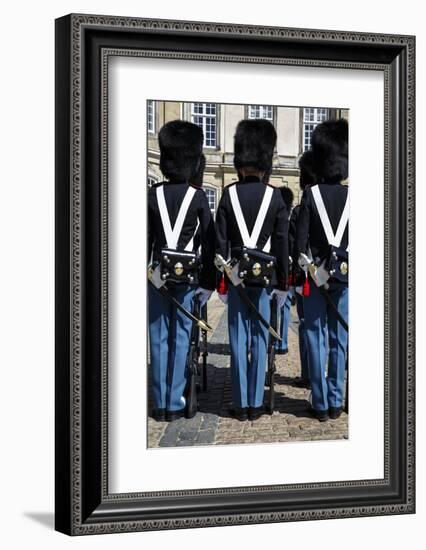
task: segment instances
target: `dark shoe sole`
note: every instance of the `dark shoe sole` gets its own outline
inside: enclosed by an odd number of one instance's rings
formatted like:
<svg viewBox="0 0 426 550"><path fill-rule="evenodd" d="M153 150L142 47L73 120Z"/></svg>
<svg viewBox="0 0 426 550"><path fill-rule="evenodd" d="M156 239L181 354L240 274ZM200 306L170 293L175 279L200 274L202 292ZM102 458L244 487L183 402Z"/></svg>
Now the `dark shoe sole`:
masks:
<svg viewBox="0 0 426 550"><path fill-rule="evenodd" d="M330 419L334 419L332 420L338 419L341 415L343 411L343 408L342 408L335 410L329 409L329 415Z"/></svg>
<svg viewBox="0 0 426 550"><path fill-rule="evenodd" d="M249 408L248 411L248 418L250 421L254 421L258 419L265 414L265 409L264 411L263 407L260 409L253 409Z"/></svg>
<svg viewBox="0 0 426 550"><path fill-rule="evenodd" d="M228 411L231 417L240 421L247 421L248 419L248 414L246 411L242 412L239 411L231 408Z"/></svg>
<svg viewBox="0 0 426 550"><path fill-rule="evenodd" d="M288 349L279 349L275 351L276 355L284 355L288 354Z"/></svg>
<svg viewBox="0 0 426 550"><path fill-rule="evenodd" d="M320 422L324 422L328 421L330 417L329 416L328 411L316 411L315 409L311 409L311 412L314 417Z"/></svg>
<svg viewBox="0 0 426 550"><path fill-rule="evenodd" d="M185 410L183 409L184 410L172 411L166 411L166 421L171 422L172 422L179 419L184 417L185 415Z"/></svg>
<svg viewBox="0 0 426 550"><path fill-rule="evenodd" d="M166 413L165 409L154 409L151 415L154 420L158 422L164 422L166 419Z"/></svg>
<svg viewBox="0 0 426 550"><path fill-rule="evenodd" d="M250 414L248 416L248 420L253 421L257 420L265 414L263 411L262 413Z"/></svg>

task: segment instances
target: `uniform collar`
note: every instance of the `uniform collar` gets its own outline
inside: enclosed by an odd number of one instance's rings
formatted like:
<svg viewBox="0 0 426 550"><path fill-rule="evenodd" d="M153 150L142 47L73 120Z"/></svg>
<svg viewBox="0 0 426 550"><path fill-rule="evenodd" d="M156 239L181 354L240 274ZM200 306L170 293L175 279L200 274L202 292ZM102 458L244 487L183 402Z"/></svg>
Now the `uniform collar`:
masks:
<svg viewBox="0 0 426 550"><path fill-rule="evenodd" d="M186 184L189 182L182 180L178 180L173 179L163 182L166 184Z"/></svg>
<svg viewBox="0 0 426 550"><path fill-rule="evenodd" d="M242 183L257 182L261 182L261 179L258 177L253 175L249 175L245 177L241 182Z"/></svg>
<svg viewBox="0 0 426 550"><path fill-rule="evenodd" d="M331 182L327 180L322 180L324 181L319 181L318 184L321 184L327 186L332 186L343 185L341 181L331 181Z"/></svg>

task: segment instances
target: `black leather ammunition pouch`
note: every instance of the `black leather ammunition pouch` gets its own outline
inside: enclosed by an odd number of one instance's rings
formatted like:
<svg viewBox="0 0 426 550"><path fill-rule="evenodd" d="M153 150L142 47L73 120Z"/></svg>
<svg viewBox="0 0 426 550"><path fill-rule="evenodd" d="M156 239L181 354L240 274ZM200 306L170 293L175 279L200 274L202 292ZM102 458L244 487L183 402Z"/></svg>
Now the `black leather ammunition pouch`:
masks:
<svg viewBox="0 0 426 550"><path fill-rule="evenodd" d="M261 286L266 287L276 285L277 281L276 274L276 257L260 250L242 247L234 252L235 256L239 263L239 275L242 280L243 278L244 283L250 286Z"/></svg>
<svg viewBox="0 0 426 550"><path fill-rule="evenodd" d="M325 268L329 271L331 279L344 283L348 284L348 272L349 268L348 257L348 253L346 250L330 245L330 249L328 257L326 261Z"/></svg>
<svg viewBox="0 0 426 550"><path fill-rule="evenodd" d="M199 279L199 273L200 263L199 258L195 252L180 251L165 248L161 250L161 260L160 262L161 278L168 282L198 285Z"/></svg>

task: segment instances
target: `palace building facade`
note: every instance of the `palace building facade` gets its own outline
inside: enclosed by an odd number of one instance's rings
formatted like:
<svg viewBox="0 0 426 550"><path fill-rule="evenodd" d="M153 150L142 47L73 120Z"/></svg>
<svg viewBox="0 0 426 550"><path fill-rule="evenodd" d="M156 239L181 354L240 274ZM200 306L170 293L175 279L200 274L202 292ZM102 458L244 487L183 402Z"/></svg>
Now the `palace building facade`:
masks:
<svg viewBox="0 0 426 550"><path fill-rule="evenodd" d="M171 120L182 119L195 123L203 129L204 137L204 151L206 162L203 185L213 214L215 214L223 188L238 179L233 163L233 140L236 126L240 120L247 118L263 118L269 120L274 124L278 136L270 183L278 187L288 186L293 190L296 205L300 200L298 161L302 153L309 148L312 133L316 125L327 119L344 118L348 119L349 111L345 109L335 109L320 107L290 107L266 105L252 105L161 101L149 100L147 104L148 154L148 186L163 180L159 165L158 132L162 125Z"/></svg>

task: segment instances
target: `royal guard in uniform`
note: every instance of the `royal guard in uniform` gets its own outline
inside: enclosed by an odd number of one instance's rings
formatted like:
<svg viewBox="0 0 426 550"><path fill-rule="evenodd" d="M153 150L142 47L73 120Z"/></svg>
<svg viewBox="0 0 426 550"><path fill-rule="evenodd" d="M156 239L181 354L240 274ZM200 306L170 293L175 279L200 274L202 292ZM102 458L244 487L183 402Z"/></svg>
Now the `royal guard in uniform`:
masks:
<svg viewBox="0 0 426 550"><path fill-rule="evenodd" d="M297 222L300 209L300 203L293 208L290 218L289 227L289 247L291 259L290 274L290 279L296 301L296 308L299 321L298 328L299 353L301 368L301 376L295 380L294 384L298 387L306 388L310 388L308 357L308 352L305 328L304 309L303 290L307 291L308 285L304 285L305 281L305 272L299 267L296 246L296 236ZM303 153L299 160L300 175L299 186L302 191L309 185L315 185L315 175L313 169L313 156L312 151L308 150Z"/></svg>
<svg viewBox="0 0 426 550"><path fill-rule="evenodd" d="M294 296L292 288L290 288L285 302L280 311L280 326L279 333L281 337L281 341L276 341L276 354L281 354L283 355L288 353L288 334L291 317L291 308ZM288 187L281 187L280 190L289 215L291 215L294 197L292 190ZM289 270L291 271L292 262L290 240L290 225L289 227Z"/></svg>
<svg viewBox="0 0 426 550"><path fill-rule="evenodd" d="M240 175L240 181L225 187L216 216L217 253L215 265L226 272L228 280L227 291L220 284L219 293L222 300L228 303L228 320L231 363L231 377L233 405L230 409L231 415L240 420L254 420L263 414L263 401L268 342L268 334L270 318L270 300L272 295L277 295L278 307L282 307L287 295L288 259L288 213L279 190L264 183L262 179L272 163L277 134L272 124L265 120L241 120L237 127L234 142L234 165Z"/></svg>
<svg viewBox="0 0 426 550"><path fill-rule="evenodd" d="M348 125L344 119L336 121L326 121L316 127L312 136L312 151L316 184L305 188L298 215L296 243L299 259L299 264L306 272L309 277L309 294L305 292L304 301L305 330L308 347L308 357L311 388L311 403L314 414L321 421L338 418L342 411L344 395L344 383L348 336L348 222L349 216L348 187L342 183L348 176Z"/></svg>
<svg viewBox="0 0 426 550"><path fill-rule="evenodd" d="M188 376L187 361L193 323L192 312L196 295L201 306L208 300L215 286L214 248L215 230L206 195L202 189L191 184L199 171L202 160L203 138L202 130L192 123L176 120L165 124L159 132L160 168L166 180L151 187L148 194L148 257L152 254L152 262L149 268L149 332L154 405L153 416L158 421L172 421L185 415L185 390ZM194 237L199 227L200 255L194 245Z"/></svg>

